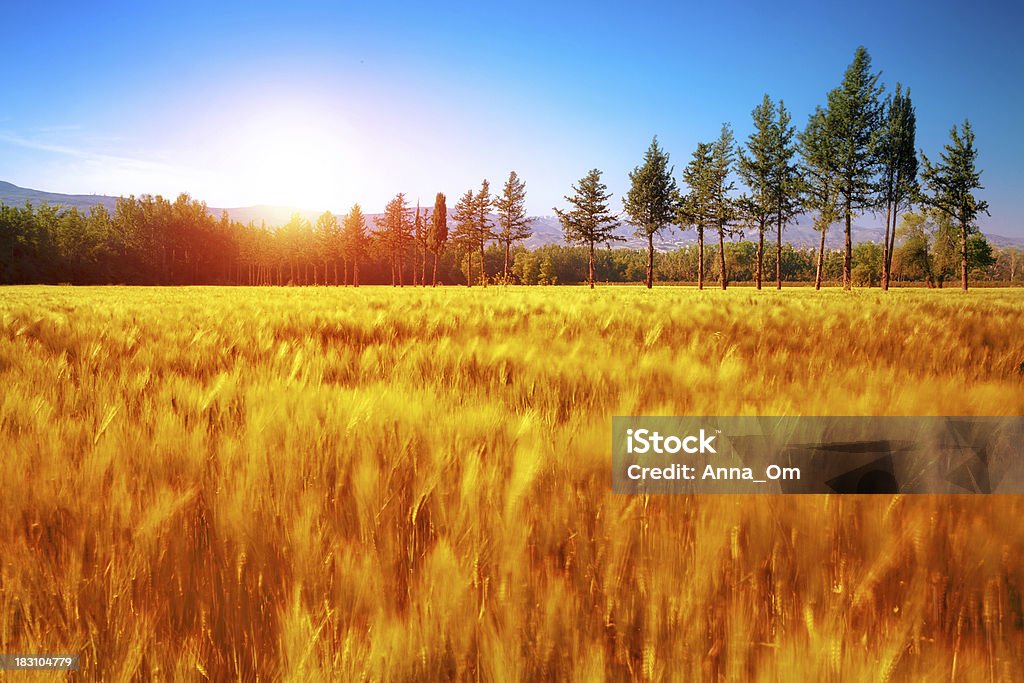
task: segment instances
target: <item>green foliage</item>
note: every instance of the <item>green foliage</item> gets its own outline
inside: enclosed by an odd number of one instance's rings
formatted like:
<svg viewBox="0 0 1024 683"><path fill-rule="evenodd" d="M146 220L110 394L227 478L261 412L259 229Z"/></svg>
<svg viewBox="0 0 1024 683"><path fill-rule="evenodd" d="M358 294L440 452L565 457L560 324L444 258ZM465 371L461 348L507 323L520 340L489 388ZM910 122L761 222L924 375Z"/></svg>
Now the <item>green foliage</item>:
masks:
<svg viewBox="0 0 1024 683"><path fill-rule="evenodd" d="M712 205L713 199L711 195L713 166L713 144L700 142L683 172L683 179L688 191L677 204L677 220L680 224L695 226L700 233L712 224Z"/></svg>
<svg viewBox="0 0 1024 683"><path fill-rule="evenodd" d="M910 98L910 90L903 94L902 86L898 83L894 94L887 102L883 124L877 136L875 145L881 171L878 206L885 211L886 223L883 247L883 286L888 287L895 240L896 225L900 213L908 208L920 192L917 179L918 169L916 146L916 114Z"/></svg>
<svg viewBox="0 0 1024 683"><path fill-rule="evenodd" d="M969 237L977 231L976 219L982 213L988 214L988 203L975 197L975 191L983 188L980 182L981 171L976 168L977 156L974 132L966 119L960 131L955 125L950 132L951 141L946 144L938 163L934 164L923 154L921 160L923 165L922 178L925 189L922 198L923 203L950 218L960 229L961 257L961 281L963 289L968 289L968 275L970 270Z"/></svg>
<svg viewBox="0 0 1024 683"><path fill-rule="evenodd" d="M910 281L922 281L939 288L948 280L956 276L962 267L962 249L960 229L948 215L934 209L929 208L918 212L908 212L903 214L898 233L899 244L894 251L893 274L900 279ZM990 277L987 272L1007 250L996 253L991 244L981 233L971 233L967 240L967 257L968 271L981 278L998 279L998 272ZM1012 279L1012 273L1007 273L1006 279Z"/></svg>
<svg viewBox="0 0 1024 683"><path fill-rule="evenodd" d="M853 61L846 70L842 83L828 94L827 124L828 142L832 146L844 218L871 206L873 202L874 181L878 160L875 147L882 120L883 109L880 100L883 89L879 83L880 73L871 73L871 57L863 46L857 48Z"/></svg>
<svg viewBox="0 0 1024 683"><path fill-rule="evenodd" d="M706 214L720 233L733 233L732 227L737 215L736 205L731 195L735 188L735 184L731 179L732 170L736 155L734 137L731 127L728 123L723 123L719 137L711 146L710 165L702 179L707 183L705 195L707 199Z"/></svg>
<svg viewBox="0 0 1024 683"><path fill-rule="evenodd" d="M608 202L612 195L601 181L601 170L592 169L573 187L574 193L565 197L572 207L569 211L554 210L560 221L566 241L572 244L582 244L588 247L588 280L592 287L594 282L594 253L596 244L624 240L614 232L617 222L609 207Z"/></svg>
<svg viewBox="0 0 1024 683"><path fill-rule="evenodd" d="M744 203L744 213L747 220L763 234L764 230L772 215L773 173L775 169L774 154L778 133L776 129L775 106L770 97L766 93L762 101L752 112L754 130L748 137L745 149L741 147L738 151L737 172L751 193Z"/></svg>
<svg viewBox="0 0 1024 683"><path fill-rule="evenodd" d="M890 206L897 213L908 207L919 194L916 146L916 112L910 97L909 87L904 93L901 84L897 83L895 91L884 108L885 116L875 141L875 148L881 170L880 203L882 207Z"/></svg>
<svg viewBox="0 0 1024 683"><path fill-rule="evenodd" d="M623 203L625 212L636 227L636 235L648 241L648 264L646 285L651 288L653 282L653 266L654 256L653 237L673 222L676 216L679 192L673 176L673 168L669 166L669 155L660 148L655 135L645 155L644 163L633 170L629 175L631 184Z"/></svg>
<svg viewBox="0 0 1024 683"><path fill-rule="evenodd" d="M661 149L655 135L645 155L644 163L633 170L629 175L631 185L624 200L624 208L631 221L636 227L636 235L646 240L674 222L678 189L673 174L673 168L669 166L669 154Z"/></svg>
<svg viewBox="0 0 1024 683"><path fill-rule="evenodd" d="M610 210L608 202L612 195L601 180L601 170L591 169L577 184L572 186L573 194L565 196L572 208L566 211L555 208L554 212L560 221L566 241L570 243L589 245L623 240L624 238L615 234L616 218Z"/></svg>
<svg viewBox="0 0 1024 683"><path fill-rule="evenodd" d="M881 243L861 242L854 247L852 255L853 262L852 277L854 285L871 287L880 285L880 275L882 270L883 256L883 247Z"/></svg>
<svg viewBox="0 0 1024 683"><path fill-rule="evenodd" d="M448 218L447 213L446 198L444 193L438 192L435 197L434 208L432 214L432 219L429 232L429 245L431 252L436 254L440 252L448 238Z"/></svg>
<svg viewBox="0 0 1024 683"><path fill-rule="evenodd" d="M505 256L503 270L503 277L507 282L509 271L509 256L512 246L517 242L528 238L532 233L527 218L525 206L525 183L517 175L515 171L511 171L501 194L494 198L494 207L498 215L498 227L497 238L505 247Z"/></svg>
<svg viewBox="0 0 1024 683"><path fill-rule="evenodd" d="M878 83L880 74L871 72L871 59L866 49L861 45L856 51L853 61L846 70L842 83L828 94L827 124L823 129L826 134L823 142L830 148L838 185L840 211L845 224L844 283L849 287L852 255L851 222L853 216L873 206L876 187L875 180L878 162L875 146L882 115L881 93L883 89Z"/></svg>
<svg viewBox="0 0 1024 683"><path fill-rule="evenodd" d="M803 177L803 208L813 214L814 228L819 231L825 231L833 223L837 221L840 215L839 200L839 175L835 148L829 126L830 119L827 111L819 106L809 118L806 128L797 136L801 158L800 170Z"/></svg>
<svg viewBox="0 0 1024 683"><path fill-rule="evenodd" d="M476 216L475 211L475 196L472 190L467 190L458 200L452 214L452 219L455 224L451 237L452 242L460 251L465 252L472 250L475 246L476 238L476 232L474 226Z"/></svg>

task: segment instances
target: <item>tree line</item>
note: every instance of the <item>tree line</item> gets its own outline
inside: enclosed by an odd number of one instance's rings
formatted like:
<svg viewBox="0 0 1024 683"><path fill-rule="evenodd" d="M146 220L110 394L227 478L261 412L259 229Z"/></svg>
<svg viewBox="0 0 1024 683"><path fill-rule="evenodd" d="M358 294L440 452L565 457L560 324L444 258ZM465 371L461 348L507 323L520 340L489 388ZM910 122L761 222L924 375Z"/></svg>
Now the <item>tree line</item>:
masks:
<svg viewBox="0 0 1024 683"><path fill-rule="evenodd" d="M893 93L886 97L865 47L858 48L839 85L826 94L826 104L817 106L802 131L797 130L783 101L774 102L767 94L752 113L754 129L743 147L736 144L730 124L724 123L717 140L699 143L682 173L685 191L677 186L667 153L653 140L642 163L630 174L631 186L624 202L626 214L648 244L647 287L653 283L654 237L669 226L696 231L698 250L698 286L703 287L705 278L703 252L707 232L718 239L720 287L727 288L729 277L724 248L725 239L751 229L757 234L756 286L762 287L766 230L774 228L777 255L781 254L784 227L800 214L811 214L820 237L815 282L819 288L825 276L825 232L838 222L844 229L842 280L847 289L853 284L852 218L865 213L885 215L880 285L887 289L891 279L900 217L916 205L940 223L951 223L958 232L960 285L967 290L972 256L981 240L976 221L979 215L988 213L987 203L974 195L981 188L974 134L968 120L951 130L950 140L935 163L916 149L916 112L908 89L898 83ZM776 286L781 287L781 258L776 257ZM747 191L736 193L735 174L741 178Z"/></svg>
<svg viewBox="0 0 1024 683"><path fill-rule="evenodd" d="M501 281L508 262L507 281L525 284L638 283L647 281L649 251L637 249L549 245L533 249L491 240L485 244L482 258L475 238L464 223L461 230L473 241L460 247L447 234L449 220L435 208L407 211L405 225L415 249L388 249L392 239L380 236L388 229L385 219L373 229L360 229L369 222L358 207L342 218L325 212L312 225L297 215L277 230L211 217L203 204L182 195L174 203L152 197L120 199L113 214L99 206L86 213L52 207L0 207L0 283L76 283L281 285L294 284L478 284L482 272L493 282ZM713 272L723 260L732 281L755 282L759 272L771 273L784 282L813 282L819 273L826 283L842 282L844 250L797 247L784 242L781 250L761 248L753 241L726 241L720 254L718 243L701 248L696 244L653 255L653 278L665 282L697 282L701 273ZM945 216L926 209L904 213L891 266L893 282L940 287L960 276L959 229ZM980 234L970 236L968 257L972 279L1018 283L1024 281L1024 249L992 247ZM858 286L880 286L883 269L883 245L864 241L852 249L852 282ZM401 229L400 202L392 201L392 226Z"/></svg>
<svg viewBox="0 0 1024 683"><path fill-rule="evenodd" d="M716 271L723 290L731 280L750 280L760 289L772 271L778 288L784 280L835 281L834 255L825 248L827 231L838 223L845 232L838 279L848 288L857 282L889 287L898 266L900 280L919 279L937 287L950 278L954 260L964 290L972 273L984 278L998 262L1015 258L995 253L978 230L976 219L989 208L974 195L981 187L974 133L968 120L952 129L949 142L935 162L916 150L916 112L908 90L900 84L886 97L866 49L860 46L841 80L798 132L784 103L765 95L752 112L754 130L743 145L736 143L730 124L724 123L717 139L698 143L677 182L667 153L654 137L641 163L632 172L621 215L611 210L611 196L597 168L585 174L566 197L569 209L554 209L567 243L581 247L586 257L586 281L632 281L633 252L609 248L624 238L615 231L626 221L647 247L642 281L650 288L656 279L693 280L702 289L709 273ZM36 282L193 284L210 283L259 285L388 283L408 284L574 281L539 275L546 262L519 245L531 235L525 208L526 184L513 170L499 192L492 195L488 179L459 197L449 216L445 193L437 193L432 206L412 206L405 193L397 193L377 220L369 220L357 203L344 217L324 212L313 225L297 214L277 230L211 215L205 204L184 194L172 202L159 196L118 198L113 213L98 205L88 212L47 206L0 207L0 282ZM803 214L811 215L820 239L811 275L801 264L807 250L785 249L784 227ZM885 217L884 235L878 260L871 256L877 246L852 245L851 219L866 213ZM656 256L655 239L668 228L695 231L696 248ZM694 268L671 271L666 264L686 261ZM755 242L734 241L755 235ZM774 254L766 242L774 236Z"/></svg>

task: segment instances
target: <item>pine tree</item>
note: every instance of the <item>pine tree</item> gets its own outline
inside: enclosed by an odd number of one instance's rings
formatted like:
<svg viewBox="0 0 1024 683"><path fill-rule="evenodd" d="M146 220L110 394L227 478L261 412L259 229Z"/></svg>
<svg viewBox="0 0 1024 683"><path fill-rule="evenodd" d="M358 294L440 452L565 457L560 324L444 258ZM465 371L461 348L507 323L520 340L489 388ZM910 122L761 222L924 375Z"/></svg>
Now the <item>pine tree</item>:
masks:
<svg viewBox="0 0 1024 683"><path fill-rule="evenodd" d="M318 218L315 230L318 250L324 266L324 284L328 284L328 269L330 264L334 264L334 280L337 285L337 259L342 255L341 242L341 231L337 217L327 210Z"/></svg>
<svg viewBox="0 0 1024 683"><path fill-rule="evenodd" d="M431 223L431 208L425 207L423 209L420 232L417 238L418 249L420 254L421 260L420 284L425 287L426 285L427 264L428 260Z"/></svg>
<svg viewBox="0 0 1024 683"><path fill-rule="evenodd" d="M343 219L343 237L344 251L348 260L352 260L353 268L353 283L354 287L359 287L359 264L365 253L366 239L366 224L365 217L359 204L357 202ZM344 278L347 282L347 271Z"/></svg>
<svg viewBox="0 0 1024 683"><path fill-rule="evenodd" d="M503 279L504 283L509 283L509 276L510 254L512 246L515 242L528 238L532 233L528 223L525 207L525 184L517 175L515 171L511 171L509 177L504 186L502 194L494 198L494 207L497 211L499 229L498 238L504 247L504 258Z"/></svg>
<svg viewBox="0 0 1024 683"><path fill-rule="evenodd" d="M446 196L439 191L436 195L428 237L428 247L434 258L432 284L436 288L438 263L440 255L448 238Z"/></svg>
<svg viewBox="0 0 1024 683"><path fill-rule="evenodd" d="M425 229L419 200L418 198L414 214L413 222L412 241L416 248L414 251L414 259L412 271L412 283L414 287L418 284L417 277L420 270L420 264L419 260L420 254L418 248L425 238Z"/></svg>
<svg viewBox="0 0 1024 683"><path fill-rule="evenodd" d="M647 239L648 247L648 257L646 279L646 286L650 289L653 285L654 236L675 221L678 202L678 188L672 176L674 169L669 167L669 155L660 148L655 135L645 155L644 163L633 170L630 174L631 186L624 200L624 208L632 223L636 226L636 236Z"/></svg>
<svg viewBox="0 0 1024 683"><path fill-rule="evenodd" d="M466 255L467 261L467 286L472 286L473 281L472 272L472 254L476 247L477 233L475 226L477 217L476 208L476 197L472 190L467 190L465 194L461 196L456 205L452 217L455 223L455 228L452 234L452 241L460 251Z"/></svg>
<svg viewBox="0 0 1024 683"><path fill-rule="evenodd" d="M727 289L728 277L726 267L724 243L726 235L735 235L737 231L735 225L737 211L736 202L730 195L735 186L730 177L735 156L735 146L733 133L729 124L724 123L719 138L712 144L710 172L705 176L710 182L708 196L710 200L708 214L717 230L719 239L720 281L722 290Z"/></svg>
<svg viewBox="0 0 1024 683"><path fill-rule="evenodd" d="M871 74L871 59L866 49L862 46L856 50L853 62L847 67L842 84L828 94L828 125L829 141L834 147L834 158L839 181L840 206L845 224L845 251L843 273L844 287L851 288L852 247L851 226L853 215L873 206L877 158L874 145L881 119L882 108L879 99L883 89L878 83L880 73Z"/></svg>
<svg viewBox="0 0 1024 683"><path fill-rule="evenodd" d="M600 243L610 244L611 241L621 241L625 239L614 233L617 222L616 217L610 212L608 201L612 195L601 181L601 170L592 169L573 187L574 194L564 197L572 207L569 211L553 210L560 220L566 241L585 245L589 248L588 279L590 289L594 288L595 244Z"/></svg>
<svg viewBox="0 0 1024 683"><path fill-rule="evenodd" d="M960 130L955 125L950 132L951 142L946 144L939 163L933 165L922 152L921 162L923 166L922 177L925 192L922 199L926 205L949 217L959 227L961 247L961 277L963 291L968 290L969 252L969 237L979 231L975 221L981 213L988 215L988 202L976 199L974 191L984 189L980 182L981 171L976 169L977 155L974 133L968 120L965 120Z"/></svg>
<svg viewBox="0 0 1024 683"><path fill-rule="evenodd" d="M490 193L488 180L484 179L479 190L473 200L474 212L473 228L475 236L475 241L480 253L481 283L484 288L487 284L487 277L484 257L486 244L497 236L494 232L489 214L492 207L492 198Z"/></svg>
<svg viewBox="0 0 1024 683"><path fill-rule="evenodd" d="M797 145L795 141L796 131L795 127L791 122L791 117L782 100L778 104L774 143L771 155L773 163L770 186L771 207L776 223L776 269L777 289L782 289L782 236L784 226L802 212L803 179L796 161Z"/></svg>
<svg viewBox="0 0 1024 683"><path fill-rule="evenodd" d="M758 233L757 256L755 276L756 288L761 290L763 274L764 240L766 227L772 219L773 193L772 181L775 170L774 155L778 133L776 129L775 106L770 97L766 93L761 103L752 112L754 130L748 138L745 151L742 147L738 151L737 171L750 192L741 203L744 218L757 228Z"/></svg>
<svg viewBox="0 0 1024 683"><path fill-rule="evenodd" d="M894 94L887 104L884 122L877 145L877 150L882 171L879 202L886 209L886 222L883 253L882 289L887 290L889 286L895 242L897 221L902 212L909 209L919 190L917 179L918 169L916 150L916 114L910 98L910 89L902 93L902 86L898 83Z"/></svg>
<svg viewBox="0 0 1024 683"><path fill-rule="evenodd" d="M677 204L677 222L682 225L693 225L697 233L698 247L698 288L703 290L705 274L705 230L713 225L711 189L712 183L711 177L713 161L713 146L708 143L699 143L683 173L683 179L689 191Z"/></svg>
<svg viewBox="0 0 1024 683"><path fill-rule="evenodd" d="M407 204L404 193L399 193L385 206L385 212L378 230L373 233L389 256L392 270L392 285L404 286L404 257L406 249L412 240L413 220L411 216L412 210Z"/></svg>
<svg viewBox="0 0 1024 683"><path fill-rule="evenodd" d="M819 106L810 117L806 128L798 136L799 147L801 156L801 172L804 191L804 208L814 214L814 228L820 232L820 240L816 273L816 290L821 288L823 276L825 239L828 227L840 218L840 180L837 167L835 146L829 130L830 118L826 110Z"/></svg>

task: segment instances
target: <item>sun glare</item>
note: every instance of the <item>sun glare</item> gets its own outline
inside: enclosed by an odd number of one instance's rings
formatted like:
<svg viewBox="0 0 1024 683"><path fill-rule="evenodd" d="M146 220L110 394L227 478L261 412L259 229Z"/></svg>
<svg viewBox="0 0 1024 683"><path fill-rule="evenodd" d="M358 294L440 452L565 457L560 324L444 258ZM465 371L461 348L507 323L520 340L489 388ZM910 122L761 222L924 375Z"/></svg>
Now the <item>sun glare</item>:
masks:
<svg viewBox="0 0 1024 683"><path fill-rule="evenodd" d="M230 169L230 183L236 196L251 198L253 203L278 204L316 210L343 207L352 191L353 170L358 152L352 142L345 123L311 110L296 108L267 111L243 120L226 136L224 164Z"/></svg>

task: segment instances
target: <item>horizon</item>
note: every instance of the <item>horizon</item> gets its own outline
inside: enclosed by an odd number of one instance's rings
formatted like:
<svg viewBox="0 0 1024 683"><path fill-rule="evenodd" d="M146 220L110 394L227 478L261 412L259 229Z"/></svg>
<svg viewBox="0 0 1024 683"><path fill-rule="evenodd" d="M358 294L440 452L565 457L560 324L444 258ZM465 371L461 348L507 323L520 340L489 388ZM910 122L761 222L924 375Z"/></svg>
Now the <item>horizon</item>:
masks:
<svg viewBox="0 0 1024 683"><path fill-rule="evenodd" d="M226 211L233 220L249 226L264 221L266 229L275 230L281 228L297 213L312 226L320 214L330 212L340 218L348 213L281 205L257 204L246 206L220 207L211 205L200 197L188 197L192 200L204 203L212 216ZM803 212L784 226L782 241L796 249L815 249L818 241L816 228L809 224L813 217ZM696 242L696 236L691 228L673 223L666 226L662 234L654 239L655 248L660 252L668 252ZM885 218L877 212L866 212L856 216L852 223L854 243L876 243L881 240L883 227L875 223ZM4 184L40 195L76 198L94 198L98 200L114 200L131 197L138 199L147 195L173 202L178 198L146 193L138 196L88 195L74 195L30 187L23 187L0 178L0 187ZM627 240L608 249L643 249L643 243L630 228L636 227L622 211L616 214L618 234ZM1024 234L1004 234L985 228L981 233L996 247L1024 248ZM566 245L560 224L556 240L551 240L549 234L534 233L522 243L533 249L546 245ZM828 250L842 249L842 220L829 224L825 240ZM749 242L757 238L750 228L742 228L724 238L729 243ZM537 221L558 222L558 216L551 214L527 214L526 219L535 223L532 227L537 228ZM367 217L375 220L384 215L383 207L378 209L359 206ZM424 204L421 208L428 213L433 210L433 204ZM241 211L256 214L245 219L238 216ZM269 219L274 212L281 212L275 221ZM0 198L0 205L14 206ZM454 217L449 213L449 224L454 223ZM913 206L908 213L921 209ZM493 210L488 216L499 216ZM42 203L52 204L43 198Z"/></svg>
<svg viewBox="0 0 1024 683"><path fill-rule="evenodd" d="M186 194L220 208L271 206L343 214L356 202L374 214L398 191L428 203L438 190L454 199L486 177L498 191L512 169L526 181L528 215L549 217L589 168L600 168L618 210L632 170L655 134L670 154L677 178L698 141L714 139L722 122L730 121L741 144L751 130L750 112L764 93L787 102L797 129L839 81L857 46L864 44L889 94L898 82L910 87L918 115L918 148L935 160L952 126L970 118L976 132L982 180L992 216L978 220L984 233L1024 238L1024 200L1017 195L1024 177L1016 164L1024 149L1013 115L1022 93L1004 88L1024 66L1024 52L1012 34L1024 12L1020 7L963 7L948 2L886 9L887 23L880 27L872 3L853 15L833 7L788 7L770 16L754 7L719 9L648 5L646 11L613 7L584 18L578 6L525 10L469 6L460 12L410 6L344 9L314 3L286 9L242 6L212 8L195 4L165 10L141 7L63 8L58 12L25 6L12 9L11 25L45 25L48 31L12 34L0 51L8 63L20 65L12 88L22 94L0 114L0 177L20 187L58 193L113 196ZM955 36L963 49L928 54L938 37ZM730 39L726 51L715 38L728 20ZM913 26L893 39L892 26ZM682 31L686 49L673 49Z"/></svg>

